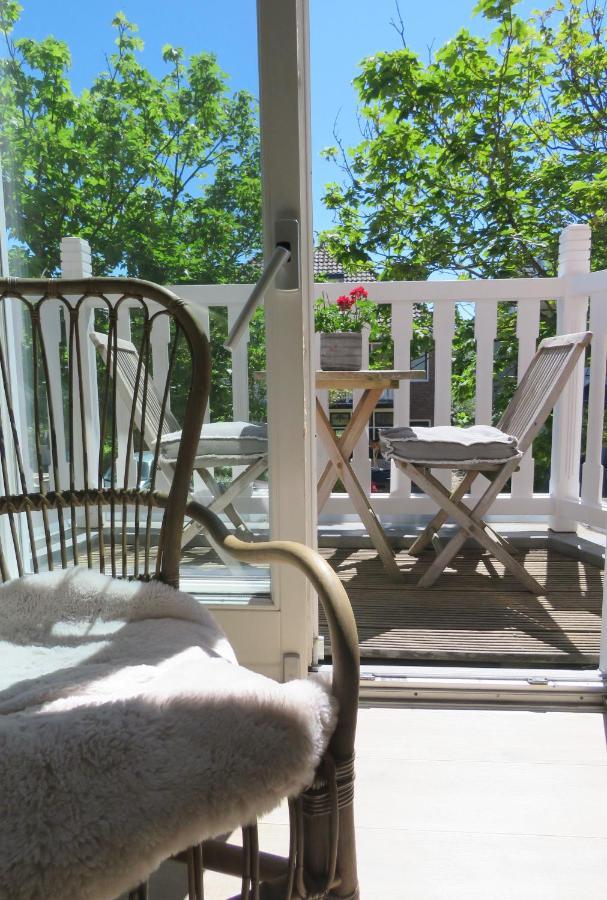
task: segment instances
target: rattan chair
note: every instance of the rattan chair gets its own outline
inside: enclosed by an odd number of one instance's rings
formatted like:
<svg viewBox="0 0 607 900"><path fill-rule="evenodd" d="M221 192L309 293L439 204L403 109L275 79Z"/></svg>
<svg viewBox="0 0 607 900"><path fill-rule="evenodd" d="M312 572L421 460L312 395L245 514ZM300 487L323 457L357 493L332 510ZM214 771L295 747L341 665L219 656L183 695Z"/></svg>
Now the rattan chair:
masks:
<svg viewBox="0 0 607 900"><path fill-rule="evenodd" d="M409 549L409 554L418 555L431 543L437 551L437 557L418 582L421 587L431 586L470 538L494 555L529 592L542 595L545 589L512 555L513 549L505 539L494 531L484 520L497 496L517 469L523 456L541 429L592 337L590 331L543 339L496 428L488 426L421 428L388 428L380 431L383 452L400 469L438 503L439 511ZM448 490L431 472L437 468L465 473L454 490ZM480 473L488 479L489 484L469 508L462 499ZM450 517L460 527L443 547L437 534Z"/></svg>
<svg viewBox="0 0 607 900"><path fill-rule="evenodd" d="M189 900L202 900L204 869L241 876L241 898L358 898L353 820L353 747L358 701L359 657L356 629L349 601L338 577L317 553L297 543L279 541L249 544L228 531L216 514L189 498L190 483L209 390L210 369L208 343L193 307L164 288L143 281L109 278L75 280L4 279L0 281L1 322L12 333L0 335L0 573L5 584L24 575L81 566L111 575L115 579L159 581L177 589L184 518L196 520L226 553L250 564L277 562L299 568L310 579L324 608L330 631L333 663L332 692L338 704L337 723L313 783L299 796L289 798L291 833L289 857L283 858L259 851L255 824L242 821L243 847L206 835L176 856L186 863ZM141 472L151 393L151 337L158 322L168 320L171 340L163 387L154 386L159 406L154 409L155 449L148 483L142 488ZM129 318L138 359L131 407L126 418L117 397L118 329ZM181 438L168 495L156 490L161 436L169 413L181 427ZM89 336L102 317L108 325L105 363L96 358ZM12 861L26 870L40 864L35 845L36 822L31 823L33 847L27 859ZM133 900L147 897L147 888L126 883L119 888ZM7 340L15 343L19 355L7 352ZM232 759L229 768L239 767L239 759Z"/></svg>

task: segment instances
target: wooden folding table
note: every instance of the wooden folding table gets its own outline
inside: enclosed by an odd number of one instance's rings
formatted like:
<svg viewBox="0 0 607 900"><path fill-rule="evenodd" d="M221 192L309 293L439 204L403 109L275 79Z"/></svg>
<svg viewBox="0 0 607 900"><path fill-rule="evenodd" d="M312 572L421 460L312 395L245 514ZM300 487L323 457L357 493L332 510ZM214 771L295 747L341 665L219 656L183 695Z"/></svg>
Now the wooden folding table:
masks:
<svg viewBox="0 0 607 900"><path fill-rule="evenodd" d="M329 459L319 479L317 504L319 514L326 503L337 480L341 480L388 573L394 577L400 577L400 572L381 525L372 507L368 496L361 486L350 464L350 457L373 412L384 390L398 388L402 380L424 379L425 372L417 370L366 370L362 371L316 371L316 389L362 390L362 394L341 437L337 437L318 398L316 402L317 414L317 432L327 451Z"/></svg>

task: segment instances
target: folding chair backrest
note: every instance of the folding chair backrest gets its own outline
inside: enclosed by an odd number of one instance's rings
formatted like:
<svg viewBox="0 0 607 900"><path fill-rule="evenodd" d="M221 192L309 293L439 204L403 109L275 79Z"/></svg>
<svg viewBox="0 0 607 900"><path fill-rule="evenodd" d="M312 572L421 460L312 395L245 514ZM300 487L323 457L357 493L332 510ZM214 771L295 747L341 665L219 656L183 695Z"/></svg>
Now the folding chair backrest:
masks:
<svg viewBox="0 0 607 900"><path fill-rule="evenodd" d="M590 344L592 332L584 332L544 339L539 345L536 353L508 405L498 425L501 430L517 438L519 449L523 452L529 447L541 429L585 349Z"/></svg>
<svg viewBox="0 0 607 900"><path fill-rule="evenodd" d="M143 379L140 369L145 364L140 361L136 347L126 340L116 339L112 343L112 356L111 375L115 374L117 391L127 410L131 410L137 384L137 394L135 406L135 424L143 436L143 440L149 449L153 449L159 433L163 436L181 430L179 423L168 408L163 409L163 402L151 379ZM94 331L89 336L106 364L108 359L108 335Z"/></svg>

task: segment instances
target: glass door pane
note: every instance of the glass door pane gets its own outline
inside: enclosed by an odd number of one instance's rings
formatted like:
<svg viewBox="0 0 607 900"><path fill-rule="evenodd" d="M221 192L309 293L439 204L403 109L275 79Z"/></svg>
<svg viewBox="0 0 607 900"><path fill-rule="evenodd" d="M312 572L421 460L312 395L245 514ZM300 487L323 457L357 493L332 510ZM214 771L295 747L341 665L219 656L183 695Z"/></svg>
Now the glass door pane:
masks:
<svg viewBox="0 0 607 900"><path fill-rule="evenodd" d="M268 535L268 476L264 463L266 409L263 385L249 375L249 365L264 365L264 322L259 316L251 330L251 342L244 342L233 357L223 347L227 331L261 269L261 189L259 165L259 97L255 1L241 0L231 7L239 25L236 30L220 8L208 8L203 18L193 3L177 0L169 17L156 5L139 6L131 21L121 13L112 18L106 6L25 4L9 35L13 68L6 68L2 135L11 274L18 276L85 275L69 252L60 258L61 237L72 234L89 242L94 275L129 275L172 286L178 295L194 296L206 319L212 350L212 391L201 447L201 464L192 488L208 503L240 479L233 501L221 515L228 526L250 536ZM240 602L270 602L270 571L232 565L228 569L201 535L194 533L184 550L183 585L216 602L220 595ZM153 339L152 366L162 368L168 345L160 331ZM124 340L135 334L138 326L124 315L119 327ZM180 399L178 384L171 398L178 419ZM20 37L33 39L29 50L18 43ZM94 327L104 329L97 314ZM28 86L17 91L20 79Z"/></svg>

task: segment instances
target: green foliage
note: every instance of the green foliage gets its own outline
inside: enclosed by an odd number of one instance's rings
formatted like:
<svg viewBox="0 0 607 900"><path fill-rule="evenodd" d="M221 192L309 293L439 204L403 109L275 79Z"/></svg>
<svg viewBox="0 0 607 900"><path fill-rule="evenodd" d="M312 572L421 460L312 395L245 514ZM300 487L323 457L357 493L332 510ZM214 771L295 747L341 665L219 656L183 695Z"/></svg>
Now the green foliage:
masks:
<svg viewBox="0 0 607 900"><path fill-rule="evenodd" d="M166 72L157 79L138 61L143 44L136 27L120 12L113 19L116 49L107 58L107 68L78 96L69 83L70 55L67 45L51 36L39 41L12 35L21 7L11 0L0 0L0 27L6 42L5 58L0 62L0 105L3 115L0 143L13 275L57 275L61 236L77 235L90 241L95 274L124 274L163 283L227 283L255 281L261 249L261 203L257 109L253 99L247 92L228 93L227 78L211 53L201 53L185 59L182 49L166 44L161 52ZM230 361L221 345L226 311L213 311L218 327L213 330L213 410L219 418L228 416L230 394Z"/></svg>
<svg viewBox="0 0 607 900"><path fill-rule="evenodd" d="M267 418L266 394L266 381L264 377L256 376L256 373L263 373L266 369L265 318L265 311L263 307L259 307L251 319L249 330L250 337L248 348L249 376L250 416L252 422L265 422Z"/></svg>
<svg viewBox="0 0 607 900"><path fill-rule="evenodd" d="M406 46L365 59L355 83L361 105L364 138L355 148L331 147L324 153L341 164L342 182L328 185L324 203L335 212L335 227L321 238L343 265L374 267L386 278L426 279L433 272L447 270L475 277L506 277L555 273L559 231L570 222L585 221L593 227L593 263L600 268L607 266L607 103L607 48L603 3L562 2L525 20L516 14L513 0L480 0L476 12L493 22L494 30L486 40L462 29L426 63Z"/></svg>
<svg viewBox="0 0 607 900"><path fill-rule="evenodd" d="M493 24L489 38L479 38L463 28L426 63L405 45L364 60L355 83L361 105L362 141L350 150L340 145L323 151L341 167L342 180L327 186L324 203L335 212L335 228L321 236L324 244L343 265L375 269L382 279L427 279L432 273L448 271L463 277L508 277L556 274L559 231L569 223L583 221L592 225L594 268L607 268L607 36L604 7L598 0L559 2L525 20L516 13L514 0L479 0L475 11ZM453 350L453 420L467 425L474 417L476 351L473 320L457 309ZM500 303L496 344L494 406L498 419L516 384L516 324L514 308ZM535 440L536 489L547 489L550 452L550 426ZM432 351L430 313L421 306L414 320L414 344L426 351ZM555 305L549 301L542 307L541 336L555 332ZM389 358L391 340L385 328L373 353L384 362Z"/></svg>
<svg viewBox="0 0 607 900"><path fill-rule="evenodd" d="M255 270L260 241L259 142L254 101L245 91L229 96L225 77L212 54L202 53L184 61L182 49L164 46L165 75L156 79L137 59L143 44L134 25L120 13L114 19L117 49L109 56L107 69L78 97L69 83L70 54L67 45L50 36L39 42L28 38L13 39L10 31L17 14L15 4L1 0L0 24L6 39L6 55L0 70L0 97L4 114L0 148L4 165L7 223L11 237L23 247L21 263L27 263L27 274L54 274L58 271L60 238L67 234L76 234L91 242L96 275L118 271L164 283L185 282L204 283L248 280Z"/></svg>

